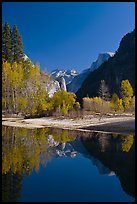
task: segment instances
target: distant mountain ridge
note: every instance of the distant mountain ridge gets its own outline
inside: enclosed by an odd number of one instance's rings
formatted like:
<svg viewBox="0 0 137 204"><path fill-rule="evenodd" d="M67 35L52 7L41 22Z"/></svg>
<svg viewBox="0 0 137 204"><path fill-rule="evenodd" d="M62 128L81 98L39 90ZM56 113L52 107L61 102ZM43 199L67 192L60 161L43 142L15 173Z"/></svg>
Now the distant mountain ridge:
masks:
<svg viewBox="0 0 137 204"><path fill-rule="evenodd" d="M115 53L111 52L108 52L104 53L100 53L98 56L97 60L91 64L91 67L82 71L79 75L76 76L72 79L71 84L70 82L67 86L67 89L68 91L76 93L81 86L84 81L91 72L97 69L100 65L106 61L111 57L113 57Z"/></svg>
<svg viewBox="0 0 137 204"><path fill-rule="evenodd" d="M114 56L109 58L108 61L104 62L99 68L90 73L83 83L81 87L77 92L76 94L79 101L82 101L82 98L87 96L92 97L97 96L98 94L99 87L100 83L101 80L105 80L109 88L111 94L115 92L119 95L119 91L122 79L123 80L128 79L132 86L135 91L135 30L130 33L126 34L122 39L120 43L119 47Z"/></svg>

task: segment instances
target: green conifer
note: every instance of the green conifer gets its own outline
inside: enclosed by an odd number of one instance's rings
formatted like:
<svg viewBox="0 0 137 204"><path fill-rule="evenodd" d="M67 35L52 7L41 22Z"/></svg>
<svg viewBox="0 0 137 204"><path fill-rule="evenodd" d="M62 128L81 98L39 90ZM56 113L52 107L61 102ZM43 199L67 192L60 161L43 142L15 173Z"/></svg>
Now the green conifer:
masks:
<svg viewBox="0 0 137 204"><path fill-rule="evenodd" d="M12 35L12 47L13 57L13 61L14 61L18 62L23 61L24 54L23 49L23 44L21 36L18 29L16 25L14 25Z"/></svg>
<svg viewBox="0 0 137 204"><path fill-rule="evenodd" d="M11 34L11 30L9 25L6 21L5 25L2 26L2 61L4 62L6 61L11 63L13 58L12 53L12 45Z"/></svg>

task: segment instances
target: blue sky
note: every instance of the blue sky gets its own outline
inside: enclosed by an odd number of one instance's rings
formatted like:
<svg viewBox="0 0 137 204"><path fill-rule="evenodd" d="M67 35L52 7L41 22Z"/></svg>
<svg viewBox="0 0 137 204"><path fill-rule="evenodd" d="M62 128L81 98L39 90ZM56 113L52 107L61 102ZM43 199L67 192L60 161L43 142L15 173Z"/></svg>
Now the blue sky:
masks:
<svg viewBox="0 0 137 204"><path fill-rule="evenodd" d="M16 24L21 34L24 45L24 51L34 63L39 63L42 70L50 71L57 68L68 69L75 69L80 72L84 69L89 68L92 62L95 61L99 53L108 52L115 52L118 48L122 37L127 33L132 31L135 27L135 2L56 2L2 2L2 23L8 22L11 28Z"/></svg>

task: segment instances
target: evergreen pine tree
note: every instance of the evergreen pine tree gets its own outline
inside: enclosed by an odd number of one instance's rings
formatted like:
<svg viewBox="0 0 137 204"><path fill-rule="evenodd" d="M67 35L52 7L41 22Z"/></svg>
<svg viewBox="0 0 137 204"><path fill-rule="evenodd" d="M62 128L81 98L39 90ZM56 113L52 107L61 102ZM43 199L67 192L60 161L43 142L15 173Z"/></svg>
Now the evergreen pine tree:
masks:
<svg viewBox="0 0 137 204"><path fill-rule="evenodd" d="M18 29L16 25L14 25L12 35L12 45L13 57L13 61L14 61L18 62L23 61L24 54L23 49L23 44L21 36Z"/></svg>
<svg viewBox="0 0 137 204"><path fill-rule="evenodd" d="M110 99L110 96L109 89L105 81L106 80L101 80L101 81L98 93L100 97L104 100L106 100L106 101Z"/></svg>
<svg viewBox="0 0 137 204"><path fill-rule="evenodd" d="M5 25L2 26L2 60L3 62L6 61L11 63L12 61L13 56L12 55L12 45L11 34L11 30L9 25L6 21Z"/></svg>

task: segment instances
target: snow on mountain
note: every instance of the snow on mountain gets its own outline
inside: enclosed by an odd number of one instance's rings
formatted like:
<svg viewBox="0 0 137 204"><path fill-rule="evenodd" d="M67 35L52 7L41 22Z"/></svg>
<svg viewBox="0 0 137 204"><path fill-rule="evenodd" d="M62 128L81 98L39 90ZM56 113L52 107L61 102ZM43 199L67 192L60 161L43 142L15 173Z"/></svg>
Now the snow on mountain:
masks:
<svg viewBox="0 0 137 204"><path fill-rule="evenodd" d="M48 139L48 147L50 147L50 152L52 152L52 155L55 157L69 157L73 158L77 156L78 152L74 149L72 144L68 142L66 143L60 143L54 140L54 137L51 135L49 135L47 141Z"/></svg>
<svg viewBox="0 0 137 204"><path fill-rule="evenodd" d="M55 70L51 72L51 76L57 80L59 80L57 79L63 77L65 79L66 85L70 83L71 83L72 79L76 76L78 75L77 71L73 69L71 70L55 69L57 70Z"/></svg>
<svg viewBox="0 0 137 204"><path fill-rule="evenodd" d="M23 58L26 62L27 59L31 60L29 58L25 53Z"/></svg>
<svg viewBox="0 0 137 204"><path fill-rule="evenodd" d="M34 64L26 54L24 52L23 60L24 58L24 62L25 61L29 60L32 64L33 68L35 65Z"/></svg>
<svg viewBox="0 0 137 204"><path fill-rule="evenodd" d="M79 89L86 78L89 74L90 73L96 69L102 64L106 61L111 57L113 57L115 53L109 52L105 53L103 53L99 54L97 60L91 64L91 67L82 71L82 72L73 78L72 82L67 85L67 89L68 91L76 93L78 89Z"/></svg>

